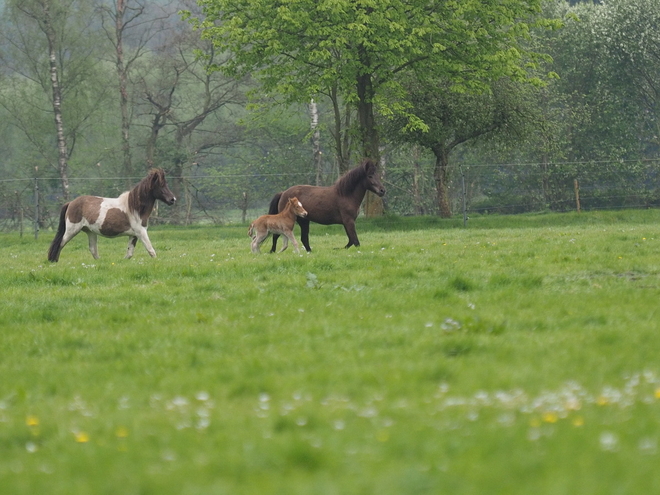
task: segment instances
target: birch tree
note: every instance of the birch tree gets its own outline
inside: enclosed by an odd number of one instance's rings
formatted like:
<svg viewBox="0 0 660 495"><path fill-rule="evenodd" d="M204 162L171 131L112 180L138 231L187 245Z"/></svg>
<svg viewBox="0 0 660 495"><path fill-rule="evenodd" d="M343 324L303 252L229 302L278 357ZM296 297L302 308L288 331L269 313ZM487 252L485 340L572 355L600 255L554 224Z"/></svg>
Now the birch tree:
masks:
<svg viewBox="0 0 660 495"><path fill-rule="evenodd" d="M316 102L312 99L309 106L311 119L311 129L312 135L311 139L312 143L312 153L313 161L316 172L316 185L322 185L322 155L320 143L319 115Z"/></svg>
<svg viewBox="0 0 660 495"><path fill-rule="evenodd" d="M69 180L69 161L77 140L92 113L96 111L104 89L85 84L93 75L95 65L98 61L97 47L91 35L90 24L92 17L86 2L75 0L14 0L5 5L6 23L2 33L6 48L3 59L12 83L16 86L13 91L28 94L35 98L31 105L51 115L54 126L54 139L50 140L50 146L36 133L34 123L23 120L20 106L9 98L1 102L12 114L17 124L27 136L47 162L57 171L63 199L68 200L70 195ZM47 102L48 110L43 110L43 101L38 101L34 95L40 91ZM52 141L56 143L56 157L51 156ZM76 99L66 97L74 91L78 93ZM95 91L95 98L90 96Z"/></svg>
<svg viewBox="0 0 660 495"><path fill-rule="evenodd" d="M64 201L69 201L68 151L62 114L62 93L60 83L60 70L57 54L60 48L55 25L60 24L61 19L66 13L66 6L47 0L34 0L16 3L16 9L28 18L35 22L45 37L47 43L48 61L48 70L52 97L51 101L55 126L58 155L58 169Z"/></svg>

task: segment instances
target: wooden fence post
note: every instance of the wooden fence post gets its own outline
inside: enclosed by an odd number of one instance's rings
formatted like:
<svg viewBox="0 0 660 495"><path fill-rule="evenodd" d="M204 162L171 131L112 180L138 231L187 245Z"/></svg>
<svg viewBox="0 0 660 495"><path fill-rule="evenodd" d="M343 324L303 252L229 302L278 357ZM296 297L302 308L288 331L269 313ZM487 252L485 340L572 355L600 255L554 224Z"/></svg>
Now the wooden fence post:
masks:
<svg viewBox="0 0 660 495"><path fill-rule="evenodd" d="M35 240L38 240L39 230L39 190L38 179L36 175L38 172L38 167L35 167L34 191L35 199L35 211L34 228L34 232Z"/></svg>

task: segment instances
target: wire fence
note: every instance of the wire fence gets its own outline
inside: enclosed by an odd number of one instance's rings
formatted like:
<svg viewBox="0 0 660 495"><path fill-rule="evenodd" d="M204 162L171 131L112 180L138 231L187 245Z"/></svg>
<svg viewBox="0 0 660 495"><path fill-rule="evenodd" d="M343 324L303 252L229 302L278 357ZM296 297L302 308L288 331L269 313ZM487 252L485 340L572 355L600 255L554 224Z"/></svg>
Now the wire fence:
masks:
<svg viewBox="0 0 660 495"><path fill-rule="evenodd" d="M660 160L542 163L488 164L462 164L452 167L446 181L448 202L453 215L489 214L493 213L510 214L527 212L640 208L660 208L660 191L657 186L660 175ZM294 184L311 184L316 178L313 170L299 173L205 174L167 178L178 200L174 207L160 206L150 219L151 224L219 224L246 223L267 211L270 200L274 194ZM58 177L37 177L33 178L0 179L0 230L38 236L40 232L54 230L59 219L59 211L64 202ZM388 164L382 178L388 191L384 199L386 211L399 215L438 215L438 188L432 164L417 166ZM85 194L115 198L143 177L76 177L69 179L70 199Z"/></svg>

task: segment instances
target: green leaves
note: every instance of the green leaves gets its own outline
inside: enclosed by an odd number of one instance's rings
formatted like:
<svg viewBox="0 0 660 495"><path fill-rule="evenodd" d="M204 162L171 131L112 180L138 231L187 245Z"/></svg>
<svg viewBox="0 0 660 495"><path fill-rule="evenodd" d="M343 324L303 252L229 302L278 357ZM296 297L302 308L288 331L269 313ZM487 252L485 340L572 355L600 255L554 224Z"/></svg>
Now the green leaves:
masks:
<svg viewBox="0 0 660 495"><path fill-rule="evenodd" d="M205 20L197 20L197 25L218 47L232 52L236 58L234 66L237 73L251 73L260 79L266 89L279 89L295 99L305 100L310 96L302 89L321 79L327 84L338 82L342 93L352 93L360 74L371 74L376 91L395 74L414 69L455 78L459 83L468 85L470 79L491 78L506 75L524 78L527 71L522 61L532 55L520 44L518 38L528 36L530 27L539 24L540 0L516 0L488 5L476 0L430 4L421 0L351 1L344 0L279 2L272 0L252 1L204 0L200 2Z"/></svg>

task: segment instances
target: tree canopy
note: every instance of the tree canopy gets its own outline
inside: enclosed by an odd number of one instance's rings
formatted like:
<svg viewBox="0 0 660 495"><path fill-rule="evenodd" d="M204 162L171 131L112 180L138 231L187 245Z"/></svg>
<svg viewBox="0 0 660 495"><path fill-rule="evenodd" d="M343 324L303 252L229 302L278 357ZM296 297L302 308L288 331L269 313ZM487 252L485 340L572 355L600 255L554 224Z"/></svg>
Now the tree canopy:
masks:
<svg viewBox="0 0 660 495"><path fill-rule="evenodd" d="M588 207L660 204L656 178L660 174L658 25L660 3L653 0L613 0L570 5L564 0L459 1L236 0L105 0L13 0L5 2L0 23L0 115L1 127L0 227L10 211L15 221L38 179L42 220L56 211L64 196L63 181L70 177L71 194L115 194L136 180L149 165L165 167L182 206L163 213L169 221L194 222L197 215L220 220L230 208L262 208L274 192L296 183L316 181L328 185L366 154L379 155L388 185L387 208L394 213L443 212L438 200L446 185L447 213L463 204L457 180L465 176L468 208L477 211L519 211L573 208L575 179ZM34 15L49 12L56 38L42 31ZM201 31L175 13L187 8ZM308 113L312 99L316 105L315 121ZM254 95L250 105L244 95L249 88ZM54 79L61 94L54 98ZM546 78L555 71L561 78Z"/></svg>
<svg viewBox="0 0 660 495"><path fill-rule="evenodd" d="M251 73L261 81L263 90L283 94L290 100L305 101L317 97L336 84L346 100L356 103L367 154L377 154L369 126L373 126L373 104L377 104L381 114L406 113L412 128L425 128L425 124L413 112L405 89L395 77L403 71L414 71L421 77L442 77L450 80L454 90L464 91L484 87L484 83L504 76L538 82L537 76L531 74L541 56L527 49L524 42L533 26L556 27L559 22L541 17L542 0L481 1L373 0L199 0L204 17L196 21L205 36L235 56L228 70L234 74Z"/></svg>

